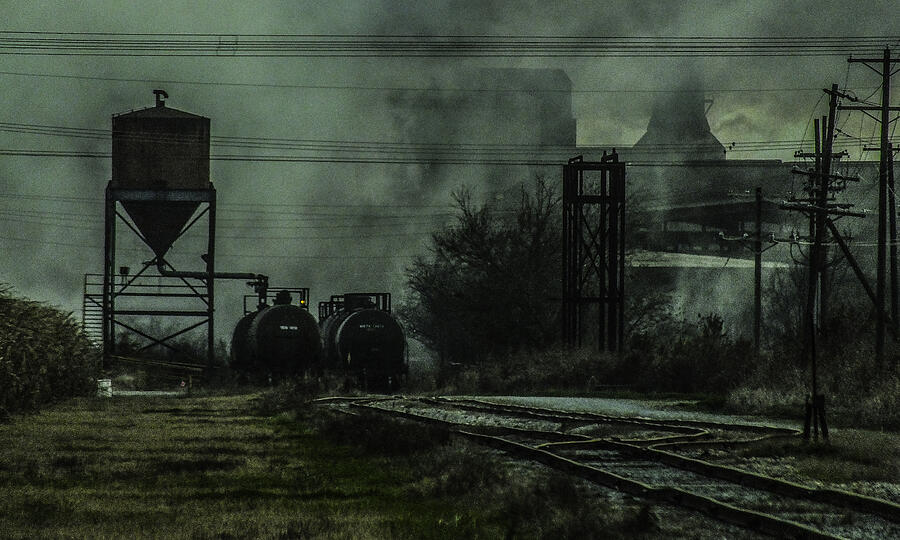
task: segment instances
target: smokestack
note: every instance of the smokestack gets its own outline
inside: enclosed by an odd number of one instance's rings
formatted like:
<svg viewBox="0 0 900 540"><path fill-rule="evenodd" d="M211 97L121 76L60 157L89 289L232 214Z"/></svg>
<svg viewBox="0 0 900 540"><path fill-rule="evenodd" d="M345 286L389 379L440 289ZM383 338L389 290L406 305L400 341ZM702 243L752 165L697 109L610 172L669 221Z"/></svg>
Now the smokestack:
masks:
<svg viewBox="0 0 900 540"><path fill-rule="evenodd" d="M655 160L704 161L725 159L725 148L711 132L706 116L707 106L711 102L705 99L700 78L696 75L687 77L670 93L663 94L656 100L646 133L642 136L629 153L628 159Z"/></svg>

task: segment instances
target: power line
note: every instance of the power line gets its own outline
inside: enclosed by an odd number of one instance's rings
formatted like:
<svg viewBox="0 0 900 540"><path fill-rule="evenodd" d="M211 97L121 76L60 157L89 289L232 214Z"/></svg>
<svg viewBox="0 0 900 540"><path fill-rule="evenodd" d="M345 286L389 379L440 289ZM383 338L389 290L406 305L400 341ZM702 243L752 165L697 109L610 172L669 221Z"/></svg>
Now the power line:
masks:
<svg viewBox="0 0 900 540"><path fill-rule="evenodd" d="M684 93L689 94L703 93L710 94L730 93L787 92L820 92L820 87L741 88L709 88L698 90L663 88L624 89L602 88L593 89L549 88L469 88L392 86L321 84L290 84L282 83L179 80L156 78L133 78L92 76L65 74L0 71L0 75L112 82L129 82L147 84L212 86L315 90L378 91L405 92L487 93L519 93L536 94L549 93L572 94L655 94L659 93L672 94Z"/></svg>
<svg viewBox="0 0 900 540"><path fill-rule="evenodd" d="M211 136L211 145L215 147L274 150L287 150L315 152L343 152L393 154L409 153L458 156L527 154L532 155L536 153L552 155L560 153L566 154L578 149L567 145L547 144L499 143L455 143L322 139L221 136ZM86 138L98 140L108 140L113 134L112 130L53 125L0 122L0 131L72 138ZM801 139L788 140L748 141L725 143L728 152L794 149L805 141ZM699 147L716 146L687 143L659 143L644 145L631 151L642 153L666 153L695 150ZM196 141L185 137L120 133L115 136L132 141L173 144ZM580 148L629 148L630 145L619 143L607 143ZM859 139L857 144L873 144L877 139Z"/></svg>
<svg viewBox="0 0 900 540"><path fill-rule="evenodd" d="M232 208L255 207L261 207L268 208L272 207L303 208L345 208L349 209L364 208L418 208L453 209L453 204L434 205L426 204L402 204L375 202L371 203L344 204L324 202L314 203L219 203L218 207L229 212L250 212L251 210L232 209ZM46 195L0 192L0 199L17 199L62 202L78 202L96 204L100 205L104 202L102 198L66 196L58 195ZM432 214L433 215L445 215L447 212ZM322 214L320 215L334 216L340 214ZM303 215L311 215L307 213Z"/></svg>
<svg viewBox="0 0 900 540"><path fill-rule="evenodd" d="M371 233L344 235L311 236L303 235L278 236L266 235L240 235L218 234L217 238L221 240L289 240L303 241L312 240L336 240L340 239L349 240L357 239L362 240L377 238L426 237L430 235L431 231L426 232ZM75 226L65 223L47 223L36 221L22 220L6 218L0 218L0 222L9 222L42 227L57 227L100 234L102 227ZM315 231L339 229L350 229L354 230L369 229L368 227L355 226L333 227L284 228L287 230L311 230ZM435 224L424 224L421 226L432 226ZM395 228L405 228L400 225Z"/></svg>
<svg viewBox="0 0 900 540"><path fill-rule="evenodd" d="M301 57L322 58L345 57L660 57L687 56L828 56L875 52L900 38L896 36L843 36L737 37L703 36L669 37L514 35L435 35L241 34L159 33L35 32L2 31L0 35L0 54L12 55L73 56L127 56Z"/></svg>
<svg viewBox="0 0 900 540"><path fill-rule="evenodd" d="M244 258L260 260L271 259L286 259L290 260L303 259L336 261L347 260L395 260L412 259L419 254L402 254L378 256L356 255L295 255L252 253L221 253L217 251L215 257ZM72 248L98 250L103 250L102 246L97 245L75 244L67 242L59 242L39 240L32 238L21 238L0 236L0 240L33 244L49 245ZM148 253L148 248L137 248L117 247L118 250L134 252Z"/></svg>
<svg viewBox="0 0 900 540"><path fill-rule="evenodd" d="M430 215L384 216L356 214L345 214L329 217L317 215L291 214L274 215L267 212L260 212L258 216L267 220L273 220L281 224L295 222L293 225L283 225L274 227L256 223L248 223L246 218L223 218L217 219L217 223L228 228L240 229L259 228L267 229L272 228L330 228L349 227L352 225L338 225L333 223L340 220L360 222L359 227L370 227L406 225L426 225L434 223L434 221L451 217L453 214ZM0 209L0 216L6 216L18 218L40 218L53 221L63 220L89 224L102 224L102 219L97 219L81 214L71 214L59 216L57 212L25 211L18 212ZM329 225L300 225L299 222L327 222ZM227 224L236 224L231 227ZM284 215L289 216L285 220Z"/></svg>
<svg viewBox="0 0 900 540"><path fill-rule="evenodd" d="M609 148L627 148L628 145L610 144L588 147L575 147L564 145L481 143L427 143L392 141L370 141L327 139L299 139L256 137L212 136L211 143L213 147L296 152L291 154L263 153L259 154L224 153L211 155L209 159L224 161L386 164L412 164L556 166L568 159L572 153ZM695 152L699 150L721 150L723 146L682 143L661 143L625 150L625 159L632 153L631 165L645 165L684 161L671 158L671 154ZM108 140L112 134L110 130L64 126L0 122L0 131L46 136ZM0 155L31 157L65 157L107 159L111 157L110 153L81 150L0 149ZM803 145L802 140L732 142L723 147L728 152L753 152L794 150ZM173 155L177 154L178 137L120 134L124 139L171 145ZM873 139L853 138L843 144L848 147L859 147L877 142ZM646 158L655 155L662 156L658 161Z"/></svg>
<svg viewBox="0 0 900 540"><path fill-rule="evenodd" d="M462 155L458 157L420 156L401 157L369 156L350 157L330 155L314 156L278 155L219 154L210 156L210 160L231 162L292 163L370 164L405 165L490 165L512 167L558 167L571 155L560 155L554 159L536 159L528 158L516 159L469 157ZM76 151L54 150L0 149L0 155L21 157L111 159L111 153ZM652 166L702 166L704 162L681 159L629 159L624 160L631 167ZM796 146L760 148L753 151L794 150ZM582 152L595 148L579 147L572 150ZM857 141L846 146L858 146L863 143ZM732 152L742 151L733 148Z"/></svg>

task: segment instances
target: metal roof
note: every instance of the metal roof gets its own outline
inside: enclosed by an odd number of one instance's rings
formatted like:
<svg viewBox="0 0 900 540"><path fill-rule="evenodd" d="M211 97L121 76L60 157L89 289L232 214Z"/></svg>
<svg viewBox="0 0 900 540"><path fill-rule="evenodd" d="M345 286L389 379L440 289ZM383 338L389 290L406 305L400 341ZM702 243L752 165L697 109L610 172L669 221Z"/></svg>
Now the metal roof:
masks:
<svg viewBox="0 0 900 540"><path fill-rule="evenodd" d="M205 117L177 109L171 108L164 105L158 105L128 112L113 115L114 118L173 118L200 119Z"/></svg>

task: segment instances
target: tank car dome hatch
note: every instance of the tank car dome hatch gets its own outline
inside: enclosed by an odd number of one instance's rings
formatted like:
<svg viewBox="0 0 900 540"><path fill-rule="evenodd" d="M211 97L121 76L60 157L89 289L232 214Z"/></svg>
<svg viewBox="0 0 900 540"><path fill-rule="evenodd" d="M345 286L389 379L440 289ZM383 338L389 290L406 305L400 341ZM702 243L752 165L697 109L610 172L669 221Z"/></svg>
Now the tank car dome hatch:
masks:
<svg viewBox="0 0 900 540"><path fill-rule="evenodd" d="M292 303L292 297L288 290L282 290L277 293L273 302L276 305L286 305Z"/></svg>
<svg viewBox="0 0 900 540"><path fill-rule="evenodd" d="M160 97L167 94L156 90L156 106L112 116L112 188L144 190L197 190L210 188L209 173L210 118L167 107ZM173 201L126 201L123 206L151 249L159 256L167 252L178 235L199 206L199 202Z"/></svg>

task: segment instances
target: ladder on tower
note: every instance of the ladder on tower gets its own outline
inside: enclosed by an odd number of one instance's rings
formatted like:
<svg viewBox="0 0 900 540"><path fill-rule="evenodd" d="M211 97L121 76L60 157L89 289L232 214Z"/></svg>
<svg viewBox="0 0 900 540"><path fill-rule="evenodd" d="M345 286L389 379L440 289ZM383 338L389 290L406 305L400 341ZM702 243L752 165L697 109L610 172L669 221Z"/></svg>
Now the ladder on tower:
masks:
<svg viewBox="0 0 900 540"><path fill-rule="evenodd" d="M103 339L103 310L102 306L103 294L103 284L102 280L103 276L99 274L85 274L84 278L82 312L82 325L85 336L97 347L101 347Z"/></svg>

